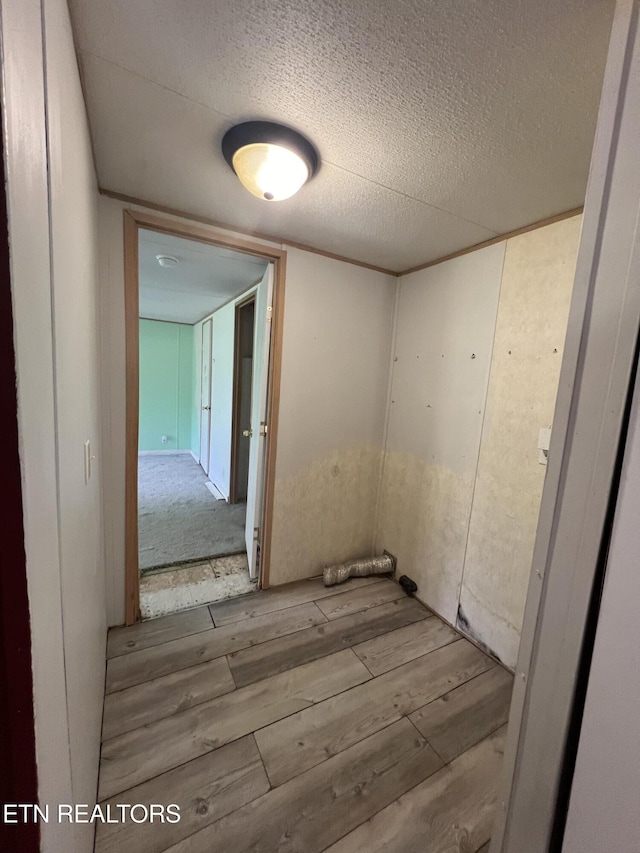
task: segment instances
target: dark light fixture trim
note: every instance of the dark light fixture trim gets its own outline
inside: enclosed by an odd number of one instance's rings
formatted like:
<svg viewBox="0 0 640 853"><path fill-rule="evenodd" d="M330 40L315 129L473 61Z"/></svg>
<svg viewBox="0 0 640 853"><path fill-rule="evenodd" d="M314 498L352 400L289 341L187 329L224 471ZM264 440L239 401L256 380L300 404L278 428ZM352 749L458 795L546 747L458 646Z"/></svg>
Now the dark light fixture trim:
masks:
<svg viewBox="0 0 640 853"><path fill-rule="evenodd" d="M293 129L273 122L253 121L234 126L225 133L222 142L222 152L227 162L245 188L253 195L268 201L282 201L296 194L318 170L319 160L316 150L309 140Z"/></svg>
<svg viewBox="0 0 640 853"><path fill-rule="evenodd" d="M241 148L250 144L263 143L278 145L290 149L301 157L305 162L309 171L310 180L318 170L319 158L314 146L303 135L292 129L276 123L264 121L251 121L236 125L228 130L225 134L222 141L222 151L226 161L235 172L233 164L233 156Z"/></svg>

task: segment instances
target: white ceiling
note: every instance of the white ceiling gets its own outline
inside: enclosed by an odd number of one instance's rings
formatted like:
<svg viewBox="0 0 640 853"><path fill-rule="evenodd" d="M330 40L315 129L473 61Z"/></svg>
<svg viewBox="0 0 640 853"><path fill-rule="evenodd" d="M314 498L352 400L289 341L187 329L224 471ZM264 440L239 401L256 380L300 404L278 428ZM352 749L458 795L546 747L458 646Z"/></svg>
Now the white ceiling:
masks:
<svg viewBox="0 0 640 853"><path fill-rule="evenodd" d="M70 0L95 149L101 187L396 270L405 269L572 208L583 203L614 0L250 0ZM323 163L317 176L291 200L271 204L252 197L237 181L220 154L220 138L231 125L251 118L285 122L307 134L318 148Z"/></svg>
<svg viewBox="0 0 640 853"><path fill-rule="evenodd" d="M193 324L248 288L262 277L266 264L264 260L217 247L151 231L141 230L139 234L139 314L144 318ZM160 254L165 254L178 258L179 264L173 268L162 268L155 257Z"/></svg>

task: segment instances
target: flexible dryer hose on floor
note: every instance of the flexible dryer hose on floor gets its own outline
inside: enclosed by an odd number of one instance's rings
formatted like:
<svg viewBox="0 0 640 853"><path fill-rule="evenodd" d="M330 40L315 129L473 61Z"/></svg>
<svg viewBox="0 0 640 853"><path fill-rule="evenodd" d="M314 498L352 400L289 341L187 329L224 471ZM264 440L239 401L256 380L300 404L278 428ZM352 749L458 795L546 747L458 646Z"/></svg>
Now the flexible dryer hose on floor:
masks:
<svg viewBox="0 0 640 853"><path fill-rule="evenodd" d="M384 555L352 560L325 568L323 574L324 585L329 586L341 583L352 577L364 577L374 575L393 574L395 570L395 562L391 556L384 554Z"/></svg>

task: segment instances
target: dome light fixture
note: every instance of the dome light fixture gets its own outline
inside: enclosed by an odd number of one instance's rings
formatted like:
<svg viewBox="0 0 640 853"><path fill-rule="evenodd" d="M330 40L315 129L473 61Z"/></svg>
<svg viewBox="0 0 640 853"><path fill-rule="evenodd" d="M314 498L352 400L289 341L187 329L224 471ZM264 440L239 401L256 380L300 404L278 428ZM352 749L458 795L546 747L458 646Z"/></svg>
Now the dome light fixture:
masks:
<svg viewBox="0 0 640 853"><path fill-rule="evenodd" d="M228 130L222 140L222 152L227 162L247 190L257 197L269 201L279 201L292 197L318 170L318 156L312 144L304 136L289 128L272 122L252 121L237 125Z"/></svg>
<svg viewBox="0 0 640 853"><path fill-rule="evenodd" d="M160 254L160 255L155 256L160 266L164 268L173 268L177 266L179 262L178 258L172 256Z"/></svg>

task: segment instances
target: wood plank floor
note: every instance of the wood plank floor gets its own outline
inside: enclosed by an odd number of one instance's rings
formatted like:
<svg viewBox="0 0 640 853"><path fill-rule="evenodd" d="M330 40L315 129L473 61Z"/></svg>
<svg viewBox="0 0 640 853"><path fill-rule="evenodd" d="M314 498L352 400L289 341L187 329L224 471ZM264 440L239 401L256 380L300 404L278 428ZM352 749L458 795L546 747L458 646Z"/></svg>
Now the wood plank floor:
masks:
<svg viewBox="0 0 640 853"><path fill-rule="evenodd" d="M305 581L109 632L99 796L104 804L178 804L180 822L97 823L96 853L163 853L254 853L297 852L380 853L484 853L491 833L513 677L388 579L368 577L325 589L320 580Z"/></svg>

